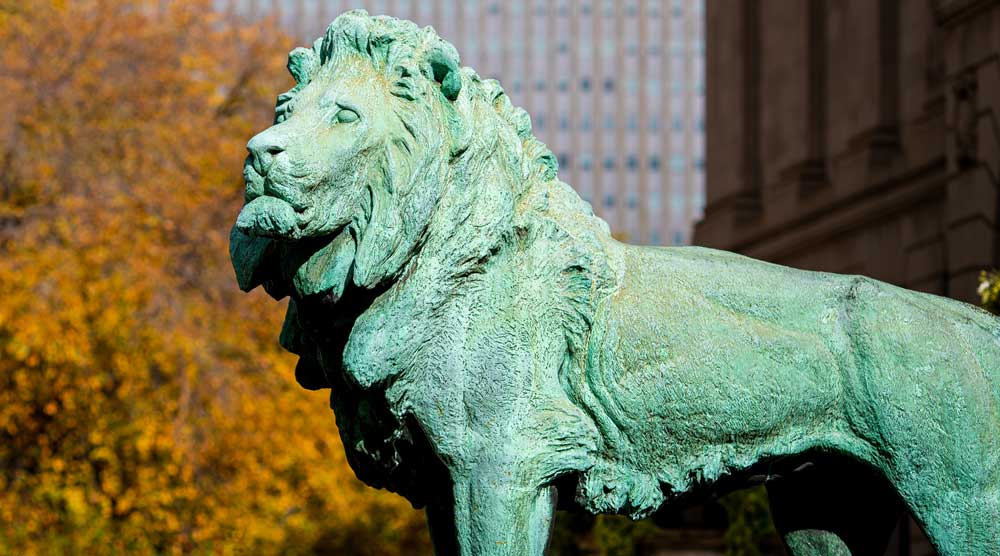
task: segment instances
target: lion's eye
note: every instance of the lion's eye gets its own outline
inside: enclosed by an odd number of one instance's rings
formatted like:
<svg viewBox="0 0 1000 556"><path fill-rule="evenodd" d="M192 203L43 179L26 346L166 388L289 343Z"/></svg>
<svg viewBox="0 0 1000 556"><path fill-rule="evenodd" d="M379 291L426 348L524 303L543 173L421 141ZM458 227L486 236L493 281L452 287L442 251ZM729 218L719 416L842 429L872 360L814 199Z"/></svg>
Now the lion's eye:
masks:
<svg viewBox="0 0 1000 556"><path fill-rule="evenodd" d="M335 119L340 123L350 123L358 120L359 118L358 114L354 111L350 109L345 108L341 108L336 114Z"/></svg>

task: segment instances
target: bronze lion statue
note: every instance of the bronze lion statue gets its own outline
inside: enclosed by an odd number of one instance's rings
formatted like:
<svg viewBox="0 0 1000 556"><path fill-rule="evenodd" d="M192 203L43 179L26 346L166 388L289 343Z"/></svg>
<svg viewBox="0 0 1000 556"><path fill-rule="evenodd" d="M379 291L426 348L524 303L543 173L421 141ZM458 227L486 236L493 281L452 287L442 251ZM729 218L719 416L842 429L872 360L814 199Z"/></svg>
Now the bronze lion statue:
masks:
<svg viewBox="0 0 1000 556"><path fill-rule="evenodd" d="M231 236L231 255L242 290L263 286L276 299L291 297L279 341L299 358L295 376L305 388L332 388L331 403L350 463L359 478L425 508L438 555L543 555L555 507L644 517L658 509L766 481L776 523L793 555L880 554L901 512L910 510L942 556L1000 554L1000 320L972 306L859 277L800 271L705 248L629 246L611 238L606 224L559 178L553 153L533 137L528 113L511 105L498 83L460 65L457 51L430 28L354 10L338 17L312 48L293 50L288 67L298 84L278 98L275 124L248 142L246 201Z"/></svg>

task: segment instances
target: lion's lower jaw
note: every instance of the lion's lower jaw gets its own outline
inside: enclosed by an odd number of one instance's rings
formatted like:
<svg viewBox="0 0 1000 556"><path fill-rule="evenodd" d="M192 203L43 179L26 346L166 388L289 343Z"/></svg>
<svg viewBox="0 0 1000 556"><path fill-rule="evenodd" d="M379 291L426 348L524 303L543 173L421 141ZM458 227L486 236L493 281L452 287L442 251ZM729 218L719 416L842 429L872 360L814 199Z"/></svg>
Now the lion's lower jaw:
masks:
<svg viewBox="0 0 1000 556"><path fill-rule="evenodd" d="M321 295L327 303L335 303L341 298L350 276L356 253L356 244L354 238L346 229L342 229L339 234L335 236L324 246L318 250L299 267L293 278L293 286L300 299Z"/></svg>
<svg viewBox="0 0 1000 556"><path fill-rule="evenodd" d="M239 230L247 235L285 240L294 240L302 237L302 227L303 215L299 213L288 203L275 197L263 196L255 199L245 205L238 216L236 225Z"/></svg>

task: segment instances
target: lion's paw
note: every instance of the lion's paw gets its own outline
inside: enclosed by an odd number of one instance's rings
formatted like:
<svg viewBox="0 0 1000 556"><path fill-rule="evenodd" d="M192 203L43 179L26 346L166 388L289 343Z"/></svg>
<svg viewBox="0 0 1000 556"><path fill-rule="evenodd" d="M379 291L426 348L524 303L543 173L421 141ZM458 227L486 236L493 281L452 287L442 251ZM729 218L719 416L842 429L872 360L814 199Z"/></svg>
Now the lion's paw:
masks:
<svg viewBox="0 0 1000 556"><path fill-rule="evenodd" d="M613 513L626 514L634 520L646 518L664 503L665 497L659 482L656 478L645 473L629 469L620 465L605 463L599 463L583 474L577 488L577 502L591 513Z"/></svg>

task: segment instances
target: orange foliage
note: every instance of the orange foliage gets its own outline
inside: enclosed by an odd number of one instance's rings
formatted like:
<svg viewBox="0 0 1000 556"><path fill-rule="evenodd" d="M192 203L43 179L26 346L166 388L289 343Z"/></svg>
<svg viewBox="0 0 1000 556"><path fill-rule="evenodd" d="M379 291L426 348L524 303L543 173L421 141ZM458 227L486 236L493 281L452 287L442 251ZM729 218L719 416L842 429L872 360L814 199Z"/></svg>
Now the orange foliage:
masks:
<svg viewBox="0 0 1000 556"><path fill-rule="evenodd" d="M294 357L278 348L276 335L284 309L258 292L249 298L238 290L227 259L228 231L242 198L241 164L247 138L270 123L274 95L290 86L282 67L291 43L267 24L240 25L211 10L211 2L0 1L0 215L0 554L428 554L423 518L398 497L364 488L348 469L324 395L302 391L293 380Z"/></svg>

